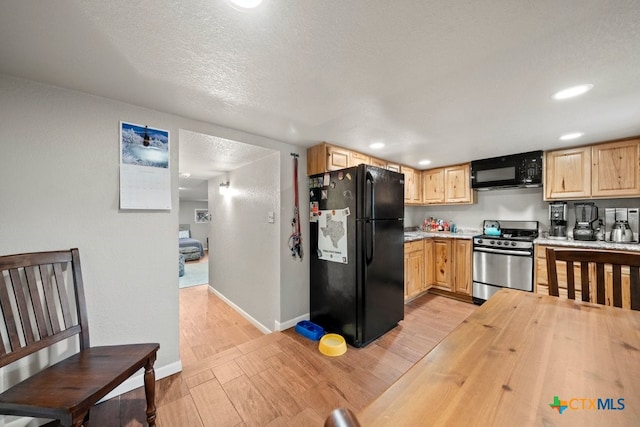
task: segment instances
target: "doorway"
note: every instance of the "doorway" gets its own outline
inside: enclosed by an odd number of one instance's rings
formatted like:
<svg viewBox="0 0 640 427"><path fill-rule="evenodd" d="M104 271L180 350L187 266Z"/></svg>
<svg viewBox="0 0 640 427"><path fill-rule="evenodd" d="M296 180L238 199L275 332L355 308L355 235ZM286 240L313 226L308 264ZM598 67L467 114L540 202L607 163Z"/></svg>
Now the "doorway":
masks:
<svg viewBox="0 0 640 427"><path fill-rule="evenodd" d="M206 200L210 221L206 225L206 237L208 253L208 282L209 289L263 330L272 330L273 319L278 317L280 290L280 160L281 152L258 146L182 129L179 132L179 159L180 187L187 189L191 185L206 185ZM227 195L220 194L220 184L226 184ZM181 211L179 218L185 218Z"/></svg>

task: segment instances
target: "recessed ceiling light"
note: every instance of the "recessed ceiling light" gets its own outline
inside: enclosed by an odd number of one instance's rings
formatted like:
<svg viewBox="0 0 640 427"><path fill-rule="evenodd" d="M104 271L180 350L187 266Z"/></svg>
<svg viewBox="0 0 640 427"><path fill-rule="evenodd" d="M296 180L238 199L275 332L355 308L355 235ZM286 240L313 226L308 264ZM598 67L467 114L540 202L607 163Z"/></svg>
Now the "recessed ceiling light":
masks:
<svg viewBox="0 0 640 427"><path fill-rule="evenodd" d="M187 188L183 187L179 187L179 190L184 190Z"/></svg>
<svg viewBox="0 0 640 427"><path fill-rule="evenodd" d="M561 100L581 95L587 92L593 88L593 84L583 84L564 89L557 92L553 94L552 98L557 100Z"/></svg>
<svg viewBox="0 0 640 427"><path fill-rule="evenodd" d="M192 175L190 173L186 172L182 173L180 173L180 177L183 178L188 178Z"/></svg>
<svg viewBox="0 0 640 427"><path fill-rule="evenodd" d="M427 165L431 164L431 160L425 159L419 161L419 165Z"/></svg>
<svg viewBox="0 0 640 427"><path fill-rule="evenodd" d="M229 0L231 3L241 8L245 9L249 9L257 7L263 1L261 0Z"/></svg>
<svg viewBox="0 0 640 427"><path fill-rule="evenodd" d="M385 144L381 142L376 142L378 143L373 143L369 145L370 148L376 150L382 149L385 145Z"/></svg>
<svg viewBox="0 0 640 427"><path fill-rule="evenodd" d="M585 134L581 132L574 132L572 133L563 134L563 135L559 137L559 140L565 141L579 138Z"/></svg>

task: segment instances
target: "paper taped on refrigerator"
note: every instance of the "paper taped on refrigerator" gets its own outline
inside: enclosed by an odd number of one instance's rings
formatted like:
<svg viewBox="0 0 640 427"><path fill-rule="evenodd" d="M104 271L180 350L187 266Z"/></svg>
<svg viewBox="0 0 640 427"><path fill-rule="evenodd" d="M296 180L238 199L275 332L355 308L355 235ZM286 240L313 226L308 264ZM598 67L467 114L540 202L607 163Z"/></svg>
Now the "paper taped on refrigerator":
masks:
<svg viewBox="0 0 640 427"><path fill-rule="evenodd" d="M348 208L344 209L332 210L320 210L318 217L318 259L346 264L348 263L347 246L347 235L348 231L347 224L347 218L350 213Z"/></svg>

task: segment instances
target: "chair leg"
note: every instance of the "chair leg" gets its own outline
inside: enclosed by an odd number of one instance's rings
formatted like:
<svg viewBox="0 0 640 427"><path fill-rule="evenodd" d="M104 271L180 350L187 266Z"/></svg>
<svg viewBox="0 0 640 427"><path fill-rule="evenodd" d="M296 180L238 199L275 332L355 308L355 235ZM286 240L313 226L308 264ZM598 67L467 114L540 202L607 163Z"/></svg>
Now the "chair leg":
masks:
<svg viewBox="0 0 640 427"><path fill-rule="evenodd" d="M155 397L155 376L154 365L156 358L156 352L147 360L147 362L145 366L144 381L147 406L146 412L147 418L147 422L150 427L155 427L156 414Z"/></svg>

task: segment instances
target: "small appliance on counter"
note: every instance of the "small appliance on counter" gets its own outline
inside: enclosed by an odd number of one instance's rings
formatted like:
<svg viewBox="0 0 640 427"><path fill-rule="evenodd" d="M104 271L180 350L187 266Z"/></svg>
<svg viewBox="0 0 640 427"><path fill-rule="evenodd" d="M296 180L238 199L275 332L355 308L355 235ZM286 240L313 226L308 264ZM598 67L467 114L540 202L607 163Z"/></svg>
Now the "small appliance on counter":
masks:
<svg viewBox="0 0 640 427"><path fill-rule="evenodd" d="M605 208L605 240L610 242L621 243L638 243L639 239L640 208Z"/></svg>
<svg viewBox="0 0 640 427"><path fill-rule="evenodd" d="M549 218L550 222L548 238L552 239L565 240L567 239L567 202L555 202L549 204Z"/></svg>
<svg viewBox="0 0 640 427"><path fill-rule="evenodd" d="M598 209L595 203L576 203L574 204L576 219L576 223L573 232L573 239L581 241L593 241L597 240L595 228L593 228L593 224L598 218Z"/></svg>

